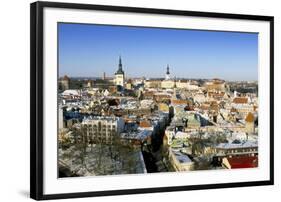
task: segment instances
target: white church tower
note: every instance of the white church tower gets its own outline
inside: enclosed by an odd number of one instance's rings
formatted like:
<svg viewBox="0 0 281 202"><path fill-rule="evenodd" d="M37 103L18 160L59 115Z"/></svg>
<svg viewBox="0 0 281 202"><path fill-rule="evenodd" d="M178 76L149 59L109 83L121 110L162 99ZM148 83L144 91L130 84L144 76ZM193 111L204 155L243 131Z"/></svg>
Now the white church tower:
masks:
<svg viewBox="0 0 281 202"><path fill-rule="evenodd" d="M168 80L170 80L170 73L169 69L169 65L168 63L167 67L165 79Z"/></svg>
<svg viewBox="0 0 281 202"><path fill-rule="evenodd" d="M122 68L122 66L121 55L119 58L119 63L117 72L115 74L115 84L117 85L124 86L124 78L125 80L124 76L124 72Z"/></svg>

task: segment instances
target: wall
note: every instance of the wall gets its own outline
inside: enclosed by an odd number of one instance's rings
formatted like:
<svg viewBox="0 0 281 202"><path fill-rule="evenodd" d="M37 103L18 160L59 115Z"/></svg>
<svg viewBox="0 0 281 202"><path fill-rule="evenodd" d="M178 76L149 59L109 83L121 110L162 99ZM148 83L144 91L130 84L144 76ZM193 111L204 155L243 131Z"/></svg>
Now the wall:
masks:
<svg viewBox="0 0 281 202"><path fill-rule="evenodd" d="M0 104L1 108L0 143L1 164L0 169L1 176L0 181L0 201L25 201L29 200L28 196L29 186L29 80L29 6L30 0L19 0L7 1L1 1L0 13L1 25L0 47L1 53L0 65L1 77L1 95ZM267 201L271 198L276 198L281 195L280 184L281 177L280 174L280 158L281 148L279 145L281 141L280 134L281 125L277 122L281 113L281 95L275 87L275 117L276 121L275 134L275 154L279 159L276 158L275 175L276 186L242 188L210 190L151 194L126 196L104 197L95 198L94 200L103 202L115 200L115 202L132 201L173 201L177 200L200 201L224 201L225 197L229 201ZM280 55L281 16L280 9L278 5L278 1L240 0L219 0L205 1L201 0L191 1L184 1L176 0L170 1L152 0L136 0L132 1L120 0L112 0L108 1L96 0L75 1L77 2L103 4L112 4L126 6L149 7L205 11L268 15L275 15L275 56ZM275 86L281 86L281 80L277 77L281 72L280 67L281 65L279 57L275 57ZM83 199L72 199L67 201L93 201L92 197Z"/></svg>

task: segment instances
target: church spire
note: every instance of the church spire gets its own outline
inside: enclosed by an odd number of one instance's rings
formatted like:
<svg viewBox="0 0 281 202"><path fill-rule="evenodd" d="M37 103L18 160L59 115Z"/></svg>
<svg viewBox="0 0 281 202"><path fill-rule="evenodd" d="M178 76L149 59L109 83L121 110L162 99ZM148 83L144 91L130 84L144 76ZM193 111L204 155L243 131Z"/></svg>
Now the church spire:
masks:
<svg viewBox="0 0 281 202"><path fill-rule="evenodd" d="M170 74L169 69L169 64L167 64L167 69L166 74L169 75Z"/></svg>
<svg viewBox="0 0 281 202"><path fill-rule="evenodd" d="M169 80L170 78L170 73L169 64L167 64L166 75L166 80Z"/></svg>
<svg viewBox="0 0 281 202"><path fill-rule="evenodd" d="M119 56L119 60L118 69L116 73L114 74L124 74L124 72L122 68L122 61L121 56Z"/></svg>
<svg viewBox="0 0 281 202"><path fill-rule="evenodd" d="M122 69L122 63L121 56L119 56L119 69L123 70Z"/></svg>

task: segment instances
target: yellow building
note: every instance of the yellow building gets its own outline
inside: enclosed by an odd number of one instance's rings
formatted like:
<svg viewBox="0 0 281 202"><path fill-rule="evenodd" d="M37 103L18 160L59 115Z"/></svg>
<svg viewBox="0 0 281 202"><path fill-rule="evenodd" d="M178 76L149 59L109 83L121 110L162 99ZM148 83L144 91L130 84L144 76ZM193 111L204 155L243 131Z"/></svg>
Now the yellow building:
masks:
<svg viewBox="0 0 281 202"><path fill-rule="evenodd" d="M246 132L250 133L254 133L255 132L254 119L254 115L250 112L249 112L245 120L245 124Z"/></svg>
<svg viewBox="0 0 281 202"><path fill-rule="evenodd" d="M205 83L205 89L208 90L224 91L225 91L225 82L224 80L216 79L211 80L213 81L209 81Z"/></svg>
<svg viewBox="0 0 281 202"><path fill-rule="evenodd" d="M164 112L169 113L169 106L167 104L163 103L159 103L158 106L158 110Z"/></svg>
<svg viewBox="0 0 281 202"><path fill-rule="evenodd" d="M161 81L161 88L168 89L174 88L175 86L175 81L171 80L165 80Z"/></svg>
<svg viewBox="0 0 281 202"><path fill-rule="evenodd" d="M132 84L132 80L130 79L129 79L126 84L126 89L127 89L131 90L133 86Z"/></svg>
<svg viewBox="0 0 281 202"><path fill-rule="evenodd" d="M153 79L151 80L146 80L144 84L145 86L145 88L160 88L161 86L161 80Z"/></svg>

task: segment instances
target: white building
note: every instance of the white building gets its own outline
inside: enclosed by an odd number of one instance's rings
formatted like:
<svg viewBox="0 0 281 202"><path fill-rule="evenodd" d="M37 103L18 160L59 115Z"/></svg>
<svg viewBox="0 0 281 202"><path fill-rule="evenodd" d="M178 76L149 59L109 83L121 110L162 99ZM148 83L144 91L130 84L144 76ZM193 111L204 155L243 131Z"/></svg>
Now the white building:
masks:
<svg viewBox="0 0 281 202"><path fill-rule="evenodd" d="M58 119L58 123L59 129L65 128L64 127L63 120L64 122L63 117L63 110L62 106L59 106Z"/></svg>
<svg viewBox="0 0 281 202"><path fill-rule="evenodd" d="M82 121L82 128L86 129L87 137L94 142L99 143L104 143L109 144L107 143L112 143L113 140L115 135L119 135L123 130L124 128L124 124L125 124L123 119L118 117L112 117L101 116L97 117L90 117Z"/></svg>
<svg viewBox="0 0 281 202"><path fill-rule="evenodd" d="M192 91L199 90L199 86L197 85L192 84L190 81L184 80L178 80L176 83L176 87L182 89L186 89Z"/></svg>
<svg viewBox="0 0 281 202"><path fill-rule="evenodd" d="M207 99L203 92L198 92L197 94L193 96L194 102L202 103L206 101L207 101Z"/></svg>
<svg viewBox="0 0 281 202"><path fill-rule="evenodd" d="M234 98L231 104L231 107L235 108L239 114L241 114L245 119L246 117L249 112L253 113L255 110L255 105L249 102L249 98L247 97L237 97L235 98Z"/></svg>
<svg viewBox="0 0 281 202"><path fill-rule="evenodd" d="M187 171L194 170L194 163L188 156L188 155L181 152L177 150L169 149L169 159L172 165L176 171Z"/></svg>

